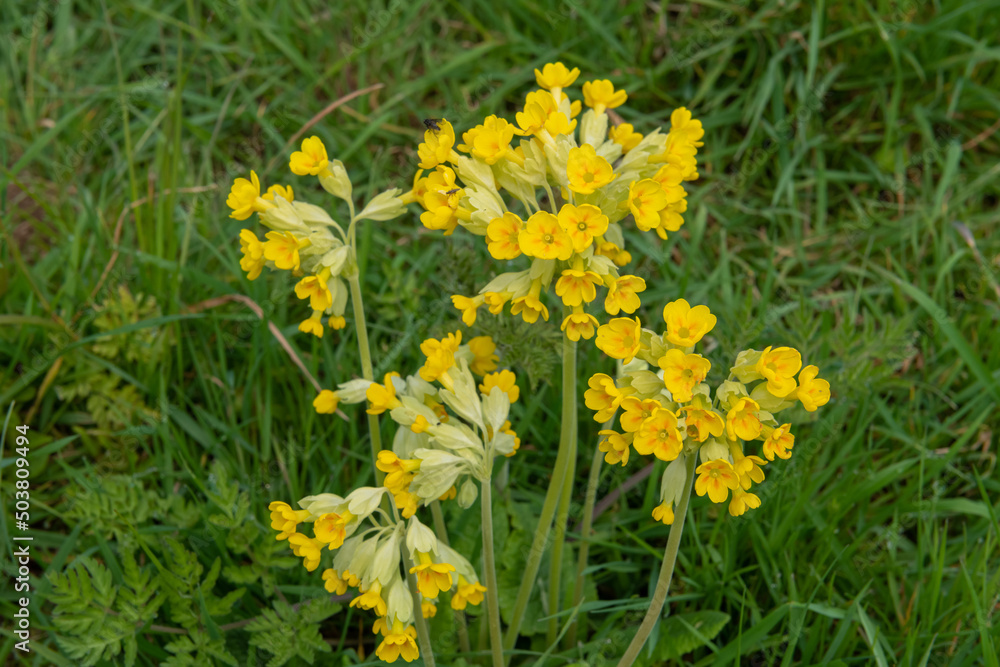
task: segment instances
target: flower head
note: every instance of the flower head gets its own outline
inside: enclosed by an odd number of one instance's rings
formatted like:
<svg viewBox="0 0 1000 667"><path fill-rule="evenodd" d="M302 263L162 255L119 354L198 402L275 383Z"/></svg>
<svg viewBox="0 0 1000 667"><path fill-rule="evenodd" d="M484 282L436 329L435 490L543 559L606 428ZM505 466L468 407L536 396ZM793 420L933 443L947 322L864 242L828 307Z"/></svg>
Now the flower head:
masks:
<svg viewBox="0 0 1000 667"><path fill-rule="evenodd" d="M608 356L615 359L621 359L628 364L636 355L640 348L641 325L638 316L634 320L629 318L614 318L607 324L598 327L596 342L598 348Z"/></svg>
<svg viewBox="0 0 1000 667"><path fill-rule="evenodd" d="M514 259L522 254L522 249L519 240L519 236L525 224L516 214L508 212L498 218L494 218L488 225L486 234L489 253L497 260Z"/></svg>
<svg viewBox="0 0 1000 667"><path fill-rule="evenodd" d="M669 349L658 361L658 365L663 371L663 376L665 387L671 394L674 400L678 402L688 402L692 400L692 390L699 384L704 381L711 367L710 361L698 354L687 354L677 349Z"/></svg>
<svg viewBox="0 0 1000 667"><path fill-rule="evenodd" d="M226 203L233 211L229 217L238 220L246 220L255 212L263 210L263 206L258 200L260 196L260 182L255 172L251 170L251 179L239 178L235 179L228 197Z"/></svg>
<svg viewBox="0 0 1000 667"><path fill-rule="evenodd" d="M633 446L637 452L644 455L652 454L662 461L671 461L677 458L682 450L682 440L677 427L677 416L672 412L664 408L657 408L649 418L643 421L635 437Z"/></svg>
<svg viewBox="0 0 1000 667"><path fill-rule="evenodd" d="M399 375L391 371L384 376L384 384L374 383L367 388L366 393L366 397L369 403L368 414L380 414L401 404L396 395L396 392L392 377Z"/></svg>
<svg viewBox="0 0 1000 667"><path fill-rule="evenodd" d="M796 389L796 383L794 377L799 371L802 365L801 354L795 349L788 347L773 348L769 346L762 352L756 365L755 370L767 379L767 390L776 397L785 397Z"/></svg>
<svg viewBox="0 0 1000 667"><path fill-rule="evenodd" d="M589 107L593 108L597 113L601 113L607 108L616 108L624 104L627 99L627 93L623 90L615 91L613 84L608 80L596 80L583 83L582 91L584 96L584 103Z"/></svg>
<svg viewBox="0 0 1000 667"><path fill-rule="evenodd" d="M422 169L433 169L439 165L450 161L455 141L454 129L449 121L441 119L437 121L438 130L428 129L424 135L424 142L418 146L418 154L420 161L418 166Z"/></svg>
<svg viewBox="0 0 1000 667"><path fill-rule="evenodd" d="M264 245L252 231L244 228L240 233L240 237L241 251L243 255L240 261L240 266L247 274L248 279L252 281L259 277L265 264L264 249Z"/></svg>
<svg viewBox="0 0 1000 667"><path fill-rule="evenodd" d="M524 229L519 232L518 241L521 252L531 257L536 257L540 259L554 259L567 260L573 253L573 245L570 237L559 224L558 218L554 215L545 211L539 211L532 215L528 220Z"/></svg>
<svg viewBox="0 0 1000 667"><path fill-rule="evenodd" d="M292 153L289 168L295 175L318 175L328 168L329 162L326 148L321 139L315 135L302 141L301 150Z"/></svg>
<svg viewBox="0 0 1000 667"><path fill-rule="evenodd" d="M608 230L609 220L598 207L588 204L577 206L566 204L561 207L558 216L559 223L571 238L574 251L578 253L582 252L593 243L594 238L602 235Z"/></svg>
<svg viewBox="0 0 1000 667"><path fill-rule="evenodd" d="M596 285L601 284L601 278L596 272L571 269L565 269L556 283L555 291L566 306L574 307L593 301L596 297Z"/></svg>
<svg viewBox="0 0 1000 667"><path fill-rule="evenodd" d="M758 414L760 409L759 404L752 399L744 397L739 399L727 415L727 422L726 426L727 434L730 439L755 440L760 434L762 427Z"/></svg>
<svg viewBox="0 0 1000 667"><path fill-rule="evenodd" d="M594 316L580 310L569 314L564 320L561 326L561 329L571 341L578 341L582 338L588 340L594 337L598 321Z"/></svg>
<svg viewBox="0 0 1000 667"><path fill-rule="evenodd" d="M772 462L776 456L782 459L788 459L792 456L788 450L794 446L794 436L790 431L791 424L786 423L774 429L764 441L762 450L765 457Z"/></svg>
<svg viewBox="0 0 1000 667"><path fill-rule="evenodd" d="M277 269L299 271L301 262L299 251L311 244L308 237L298 238L291 232L270 231L264 235L268 240L264 244L264 257L268 260L273 261Z"/></svg>
<svg viewBox="0 0 1000 667"><path fill-rule="evenodd" d="M536 68L534 71L537 83L540 87L548 90L565 88L573 84L581 72L577 67L570 70L561 62L545 64L541 71Z"/></svg>
<svg viewBox="0 0 1000 667"><path fill-rule="evenodd" d="M504 369L494 373L490 373L484 376L483 381L479 386L480 391L485 395L489 395L493 387L498 387L507 394L511 403L515 403L519 397L519 388L516 383L516 375L509 370Z"/></svg>
<svg viewBox="0 0 1000 667"><path fill-rule="evenodd" d="M481 376L496 369L499 356L495 354L496 349L496 345L491 337L487 336L480 336L471 339L468 344L470 350L474 357L473 361L470 363L469 368L474 374Z"/></svg>
<svg viewBox="0 0 1000 667"><path fill-rule="evenodd" d="M739 487L739 476L728 460L724 459L714 459L699 466L696 471L700 475L695 483L695 491L699 496L703 496L707 493L711 501L715 503L722 503L727 499L729 490L736 491Z"/></svg>
<svg viewBox="0 0 1000 667"><path fill-rule="evenodd" d="M712 314L707 306L701 305L692 307L685 299L679 299L666 305L663 310L663 318L667 327L666 340L672 344L684 348L694 346L709 332L713 329L717 321L716 316Z"/></svg>
<svg viewBox="0 0 1000 667"><path fill-rule="evenodd" d="M322 414L332 414L336 412L340 399L339 393L324 388L313 401L313 406L317 413Z"/></svg>
<svg viewBox="0 0 1000 667"><path fill-rule="evenodd" d="M643 231L648 231L657 227L660 222L660 211L667 206L667 196L661 185L653 179L645 179L630 183L627 205L635 220L637 227Z"/></svg>
<svg viewBox="0 0 1000 667"><path fill-rule="evenodd" d="M621 311L631 314L642 304L637 294L645 290L646 286L644 279L633 275L626 275L620 277L612 282L605 300L605 309L608 314L616 315Z"/></svg>
<svg viewBox="0 0 1000 667"><path fill-rule="evenodd" d="M569 183L569 189L580 194L590 194L607 185L617 177L608 161L597 154L593 146L586 144L584 146L570 149L567 164L567 175Z"/></svg>
<svg viewBox="0 0 1000 667"><path fill-rule="evenodd" d="M817 377L819 371L818 367L812 365L804 367L799 374L799 387L794 395L808 412L813 412L830 401L830 382Z"/></svg>

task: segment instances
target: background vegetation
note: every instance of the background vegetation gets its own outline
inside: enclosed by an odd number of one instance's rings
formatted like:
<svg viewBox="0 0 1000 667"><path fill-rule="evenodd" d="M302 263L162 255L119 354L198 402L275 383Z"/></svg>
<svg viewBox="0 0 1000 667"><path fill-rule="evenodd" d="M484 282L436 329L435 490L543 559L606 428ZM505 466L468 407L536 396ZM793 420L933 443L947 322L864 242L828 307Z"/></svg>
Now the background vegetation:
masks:
<svg viewBox="0 0 1000 667"><path fill-rule="evenodd" d="M633 238L636 273L648 279L644 320L656 319L664 302L682 296L718 313L716 367L744 346L794 345L832 381L834 400L799 431L793 459L770 466L761 509L735 520L703 501L694 502L670 599L672 616L660 624L648 665L682 656L693 664L997 664L1000 564L997 462L1000 391L1000 229L997 212L1000 141L1000 2L947 0L600 2L550 0L397 2L17 0L0 4L0 181L0 404L4 411L1 523L11 534L12 426L30 424L34 603L31 664L360 664L373 652L369 620L328 595L271 536L265 504L324 490L343 490L371 478L363 420L350 408L347 421L313 414L311 374L325 388L359 373L355 339L345 333L318 341L295 331L306 312L279 275L248 283L238 267L238 229L223 202L231 180L255 168L265 182L293 182L298 197L333 207L332 199L286 171L291 137L344 94L379 85L322 118L312 129L370 192L411 182L422 118L443 116L466 128L488 113L510 113L533 84L532 68L556 59L627 88L630 101L618 111L642 132L666 122L673 107L688 106L707 127L703 166L683 231L661 244ZM363 227L361 257L378 371L416 369L419 340L458 325L446 297L482 284L489 273L484 250L462 231L447 241L420 228L416 215ZM667 529L649 519L656 484L634 467L603 472L582 645L555 649L544 664L607 664L623 651L655 575ZM503 607L508 610L555 450L559 386L552 386L557 322L544 331L482 316L478 331L498 336L506 360L532 382L514 417L525 444L498 503ZM435 619L440 664L464 664L455 652L449 609ZM473 550L477 512L448 515L454 536ZM540 634L519 644L525 663L547 649ZM581 359L583 373L610 369L591 348ZM13 661L15 637L4 623L0 656ZM582 417L582 450L595 444L597 425ZM0 548L5 579L15 572L8 538ZM16 594L5 585L0 607L10 619ZM581 499L590 456L578 466Z"/></svg>

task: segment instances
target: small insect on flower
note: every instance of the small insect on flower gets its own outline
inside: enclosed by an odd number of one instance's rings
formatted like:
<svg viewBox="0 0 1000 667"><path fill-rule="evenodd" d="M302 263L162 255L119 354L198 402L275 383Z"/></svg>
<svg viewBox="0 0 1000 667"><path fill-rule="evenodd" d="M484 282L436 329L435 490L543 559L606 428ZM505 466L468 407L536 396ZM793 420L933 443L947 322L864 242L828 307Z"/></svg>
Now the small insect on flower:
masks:
<svg viewBox="0 0 1000 667"><path fill-rule="evenodd" d="M423 120L424 125L427 129L438 133L441 129L438 123L443 119L437 118L428 118Z"/></svg>

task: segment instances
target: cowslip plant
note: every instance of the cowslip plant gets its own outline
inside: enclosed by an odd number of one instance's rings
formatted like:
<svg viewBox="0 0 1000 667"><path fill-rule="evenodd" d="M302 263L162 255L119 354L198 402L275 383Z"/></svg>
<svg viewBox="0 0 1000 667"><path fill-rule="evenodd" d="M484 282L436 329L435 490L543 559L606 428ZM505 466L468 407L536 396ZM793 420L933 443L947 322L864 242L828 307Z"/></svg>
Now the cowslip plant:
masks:
<svg viewBox="0 0 1000 667"><path fill-rule="evenodd" d="M351 605L373 610L378 617L372 629L383 637L375 654L389 663L401 657L408 663L420 656L413 624L435 615L439 593L451 591L451 607L459 611L486 600L495 664L502 664L500 624L493 542L491 489L494 457L515 455L520 442L508 419L510 405L520 397L515 375L508 370L496 372L498 359L492 339L479 337L462 346L460 331L439 339L428 339L420 346L427 360L417 373L404 378L397 373L386 373L383 384L361 379L341 383L336 391L327 390L317 400L323 413L339 403L367 402L369 415L388 414L398 426L391 450L379 451L376 465L385 475L382 488L361 487L343 498L330 492L301 498L298 511L278 500L269 505L278 540L286 540L310 572L319 567L324 547L338 552L322 575L327 591L343 595L349 587L359 589ZM469 509L481 491L484 585L467 559L448 545L442 521L435 515L439 536L419 522L417 508L453 499L464 509ZM408 592L401 570L415 577L414 594ZM393 498L391 513L380 508L379 502L387 495ZM312 537L298 531L301 523L312 523ZM428 652L424 662L433 664Z"/></svg>
<svg viewBox="0 0 1000 667"><path fill-rule="evenodd" d="M525 262L528 268L500 273L473 296L455 295L451 298L467 326L475 325L479 309L485 305L494 316L508 311L531 324L551 317L545 296L551 290L562 306L563 366L561 435L553 479L547 493L505 643L507 650L514 647L548 538L555 518L548 592L550 644L558 631L562 554L576 464L576 343L594 337L600 322L588 308L603 289L603 316L635 313L646 285L641 277L619 271L632 259L625 247L623 230L628 217L639 231L653 231L662 239L681 228L687 205L685 183L698 179L697 154L705 130L685 107L672 111L670 131L655 129L644 136L629 123L613 123L610 111L627 102L627 93L604 79L582 84L583 100L573 100L567 92L581 72L556 62L534 71L539 89L529 92L512 122L493 114L460 135L446 118L432 122L418 148L419 166L408 199L419 203L424 210L419 219L426 228L451 235L459 226L483 238L489 254L499 262Z"/></svg>
<svg viewBox="0 0 1000 667"><path fill-rule="evenodd" d="M627 365L617 380L601 372L590 377L584 400L598 422L612 424L617 412L619 429L602 429L598 448L607 463L627 465L633 452L668 462L660 482L660 504L652 511L653 519L671 526L660 574L647 615L618 665L631 665L658 618L668 592L693 482L695 492L717 504L728 502L728 512L735 517L760 506L761 500L750 488L765 481L764 467L777 459L790 459L794 441L791 425L775 416L798 404L811 413L830 401L830 384L819 377L817 366L804 366L800 352L790 347L768 347L763 350L743 350L737 355L727 378L713 387L707 381L712 365L709 359L693 350L716 325L716 317L706 305L692 305L680 298L663 306L664 331L658 333L642 327L639 318L616 318L597 329L596 344L604 354ZM748 450L756 442L756 454Z"/></svg>

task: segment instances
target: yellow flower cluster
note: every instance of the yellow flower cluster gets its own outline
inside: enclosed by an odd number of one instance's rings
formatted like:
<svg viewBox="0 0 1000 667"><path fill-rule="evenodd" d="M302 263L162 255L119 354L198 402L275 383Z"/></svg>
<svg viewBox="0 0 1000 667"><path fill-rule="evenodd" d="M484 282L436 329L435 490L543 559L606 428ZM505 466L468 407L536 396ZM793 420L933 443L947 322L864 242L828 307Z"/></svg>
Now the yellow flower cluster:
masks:
<svg viewBox="0 0 1000 667"><path fill-rule="evenodd" d="M679 299L663 307L664 332L658 334L642 328L639 318L615 318L598 329L596 345L608 356L629 364L623 377L616 381L604 373L591 376L584 400L599 423L609 421L618 410L621 430L602 430L599 447L608 463L627 465L631 450L669 462L661 482L661 504L652 512L655 519L670 525L674 519L673 507L682 495L685 476L682 454L701 457L695 491L717 503L725 502L732 491L729 511L734 517L760 505L760 498L749 491L752 484L764 481L763 466L776 457L787 459L795 442L788 423L781 423L774 415L798 403L811 413L830 399L829 382L818 378L817 366L802 367L801 353L788 347L741 351L728 379L716 387L714 400L706 379L712 364L693 349L715 326L716 318L705 305L691 306L685 299ZM745 453L744 444L760 439L762 457Z"/></svg>
<svg viewBox="0 0 1000 667"><path fill-rule="evenodd" d="M394 438L392 450L379 452L377 466L386 476L384 483L404 517L411 517L420 505L455 498L465 508L471 506L479 493L475 481L484 479L496 455L514 456L521 443L508 418L510 405L519 399L519 391L515 374L509 370L496 371L499 359L494 341L488 336L477 337L462 345L462 333L458 330L439 339L427 339L420 345L426 361L417 373L404 379L396 372L385 374L383 383L355 380L341 384L337 391L323 390L314 403L318 412L333 412L341 401L349 404L367 401L369 414L387 413L400 426ZM478 387L474 375L482 377Z"/></svg>
<svg viewBox="0 0 1000 667"><path fill-rule="evenodd" d="M235 178L226 203L232 210L230 217L242 221L257 213L262 224L269 229L262 241L252 230L242 229L239 237L242 255L240 264L250 280L258 278L265 266L275 270L287 270L300 279L293 290L299 299L308 301L313 314L299 325L299 330L321 338L325 332L321 317L327 314L327 325L336 330L347 326L344 315L349 293L344 279L357 274L354 234L355 223L361 219L388 220L402 214L406 209L398 189L386 191L374 197L360 213L355 214L352 197L352 185L343 164L338 160L329 161L325 145L317 136L303 140L300 151L292 153L289 170L299 176L314 175L327 192L346 201L350 209L350 220L346 230L322 208L296 200L291 186L272 185L262 195L260 179L252 170L249 178Z"/></svg>
<svg viewBox="0 0 1000 667"><path fill-rule="evenodd" d="M343 596L351 587L359 590L349 606L374 611L378 617L372 630L383 638L375 654L388 663L400 658L409 663L419 657L414 621L415 603L406 585L403 555L413 564L408 571L416 577L421 602L420 613L426 618L436 614L436 601L441 592L452 591L451 606L457 609L481 602L485 590L468 560L436 538L433 532L412 515L406 520L394 520L378 507L388 488L362 487L343 498L329 493L305 497L299 501L299 511L280 501L270 503L271 527L278 532L277 539L288 541L296 556L303 558L303 564L311 573L320 566L324 548L336 552L329 568L324 569L322 577L326 591ZM298 531L302 523L312 523L312 537Z"/></svg>
<svg viewBox="0 0 1000 667"><path fill-rule="evenodd" d="M611 315L635 312L646 283L639 277L618 272L631 258L624 246L622 223L630 214L640 231L655 231L662 239L682 226L687 203L683 182L698 179L696 156L704 131L684 107L673 111L669 133L654 130L644 137L626 123L611 127L607 110L623 105L628 95L605 79L583 83L583 103L571 100L564 89L573 84L580 72L556 62L534 72L540 89L529 92L513 123L494 115L463 133L459 144L452 124L442 119L426 132L418 151L420 162L412 189L403 199L419 203L425 210L420 219L426 228L452 234L459 225L485 239L490 255L501 261L529 257L530 268L500 275L471 297L456 295L451 298L467 326L474 324L478 308L485 304L495 316L509 303L511 313L531 322L550 317L541 295L555 282L555 294L569 311L561 326L571 340L593 338L599 321L584 308L597 298L597 287L605 287L604 310ZM519 202L523 216L508 208Z"/></svg>

